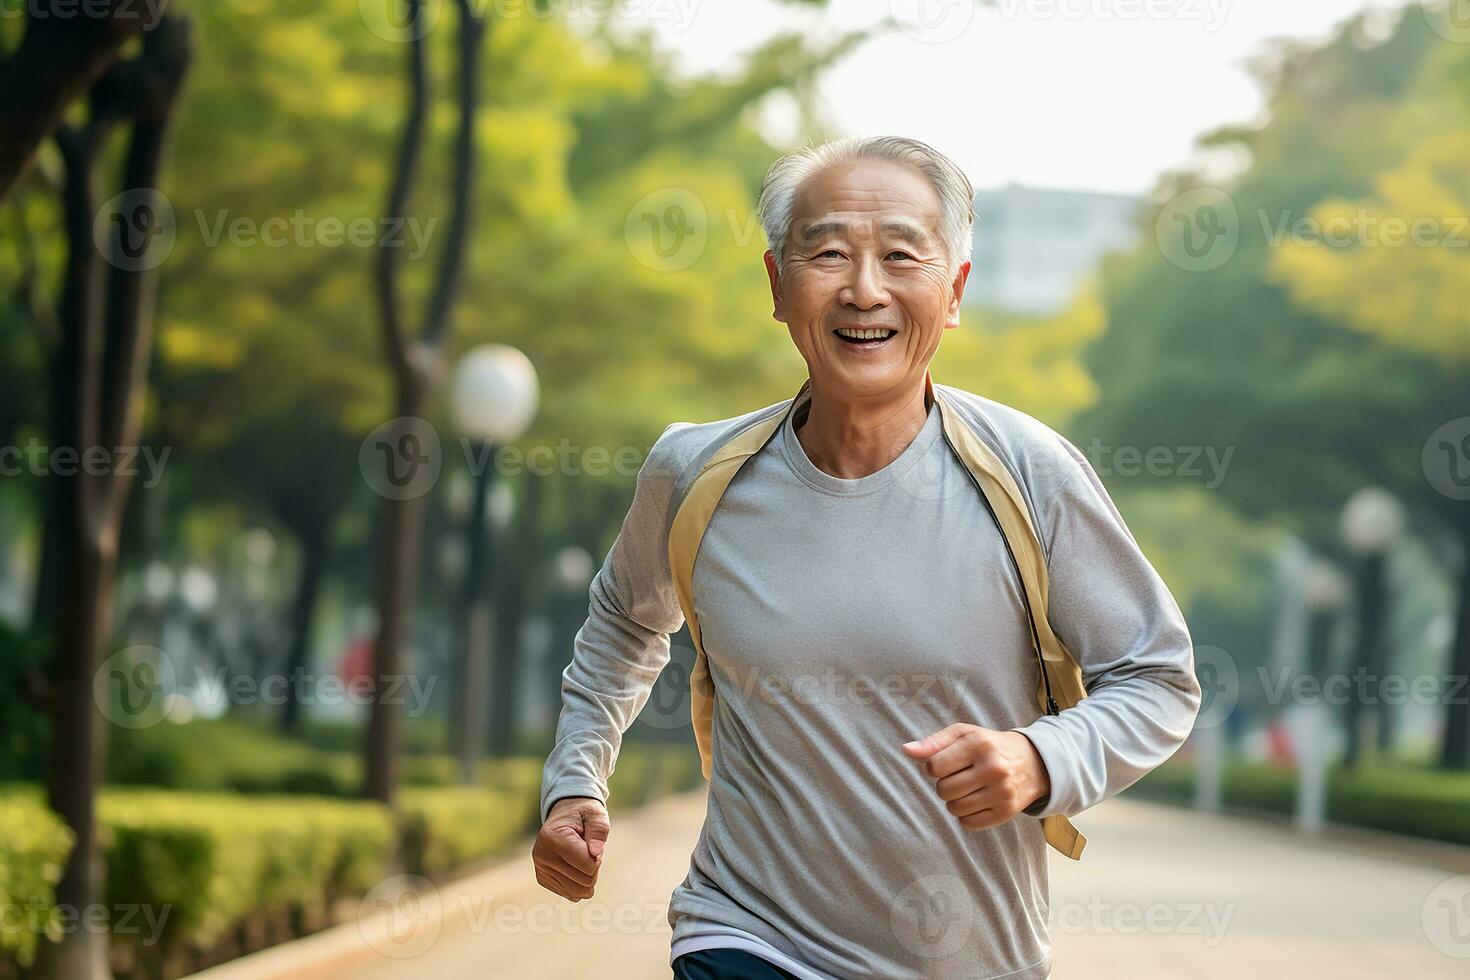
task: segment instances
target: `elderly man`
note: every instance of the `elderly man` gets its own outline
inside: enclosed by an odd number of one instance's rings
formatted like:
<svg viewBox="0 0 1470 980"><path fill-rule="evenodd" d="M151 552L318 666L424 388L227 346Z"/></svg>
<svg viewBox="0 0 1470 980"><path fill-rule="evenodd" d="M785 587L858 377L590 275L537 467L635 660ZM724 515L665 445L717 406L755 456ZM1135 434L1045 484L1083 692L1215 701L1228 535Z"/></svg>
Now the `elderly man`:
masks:
<svg viewBox="0 0 1470 980"><path fill-rule="evenodd" d="M669 910L675 978L1043 978L1051 972L1046 844L1076 859L1085 841L1067 819L1127 787L1170 756L1189 733L1200 702L1188 629L1168 589L1142 554L1086 458L1063 437L1021 411L931 380L928 368L946 330L958 327L971 238L973 189L960 169L929 146L907 138L845 139L782 157L767 174L759 203L774 310L809 368L795 397L727 420L669 425L644 461L630 511L590 590L590 609L563 677L564 706L540 791L544 823L533 850L539 883L572 901L592 897L609 835L606 786L622 740L669 656L669 635L688 622L697 653L690 691L697 739L710 785L705 826Z"/></svg>

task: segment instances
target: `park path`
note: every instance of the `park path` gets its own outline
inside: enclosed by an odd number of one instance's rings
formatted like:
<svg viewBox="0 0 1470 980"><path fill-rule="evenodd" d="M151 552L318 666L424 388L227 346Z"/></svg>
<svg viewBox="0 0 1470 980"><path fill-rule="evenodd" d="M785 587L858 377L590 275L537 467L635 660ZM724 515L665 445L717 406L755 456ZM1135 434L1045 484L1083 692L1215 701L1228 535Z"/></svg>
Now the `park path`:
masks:
<svg viewBox="0 0 1470 980"><path fill-rule="evenodd" d="M1328 977L1345 980L1408 976L1423 980L1470 976L1470 948L1470 897L1436 888L1470 870L1470 849L1385 847L1370 836L1347 834L1342 839L1306 840L1287 827L1119 799L1093 809L1077 820L1090 839L1085 860L1075 863L1050 853L1055 980L1205 980ZM357 954L314 970L291 968L289 955L240 971L243 961L219 980L314 980L318 975L376 980L669 980L667 897L683 877L704 816L705 793L698 791L658 801L635 813L617 813L596 897L573 904L537 886L528 854L433 893L431 905L443 916L401 918L391 933L358 927L338 929L337 943L358 946Z"/></svg>

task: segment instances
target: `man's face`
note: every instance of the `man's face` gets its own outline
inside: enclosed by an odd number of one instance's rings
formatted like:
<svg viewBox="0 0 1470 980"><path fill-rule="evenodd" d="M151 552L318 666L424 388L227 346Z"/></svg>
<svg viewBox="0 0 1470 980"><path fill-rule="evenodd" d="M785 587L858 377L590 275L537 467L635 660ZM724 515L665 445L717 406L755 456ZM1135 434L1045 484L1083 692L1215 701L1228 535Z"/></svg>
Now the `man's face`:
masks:
<svg viewBox="0 0 1470 980"><path fill-rule="evenodd" d="M908 167L888 161L863 160L831 167L806 180L796 198L783 271L778 278L770 250L765 256L774 302L774 319L786 323L815 383L852 397L878 396L921 381L946 329L957 327L961 297L971 263L964 262L952 277L947 274L947 259L940 235L940 200L926 178ZM885 340L851 341L838 333L845 328L888 330Z"/></svg>

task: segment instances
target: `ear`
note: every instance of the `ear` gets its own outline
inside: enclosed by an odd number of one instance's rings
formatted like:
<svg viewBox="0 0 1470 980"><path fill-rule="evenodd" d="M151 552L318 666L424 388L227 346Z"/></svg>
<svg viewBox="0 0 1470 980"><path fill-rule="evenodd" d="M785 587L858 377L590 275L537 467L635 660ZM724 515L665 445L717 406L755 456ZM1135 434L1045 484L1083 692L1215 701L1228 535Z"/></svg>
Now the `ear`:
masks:
<svg viewBox="0 0 1470 980"><path fill-rule="evenodd" d="M963 295L971 265L971 261L965 261L959 268L951 286L951 294L947 312L946 329L958 328Z"/></svg>
<svg viewBox="0 0 1470 980"><path fill-rule="evenodd" d="M786 322L786 318L780 285L780 277L776 267L773 252L768 248L764 254L764 260L769 280L773 304L773 319L782 322Z"/></svg>

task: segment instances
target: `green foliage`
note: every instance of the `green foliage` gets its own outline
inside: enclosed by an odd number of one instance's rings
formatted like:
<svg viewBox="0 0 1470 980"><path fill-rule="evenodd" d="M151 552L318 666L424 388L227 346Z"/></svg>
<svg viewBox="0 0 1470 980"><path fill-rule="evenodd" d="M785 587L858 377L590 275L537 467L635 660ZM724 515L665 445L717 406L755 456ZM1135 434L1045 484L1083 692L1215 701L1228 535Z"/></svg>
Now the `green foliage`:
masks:
<svg viewBox="0 0 1470 980"><path fill-rule="evenodd" d="M327 729L315 731L314 745L284 736L256 724L228 719L193 721L183 725L164 723L140 729L115 729L110 746L108 781L113 785L183 789L214 792L229 791L250 794L303 794L350 798L359 796L362 783L361 752L352 747L361 741L360 731ZM517 793L539 787L541 760L517 757L479 761L479 781L484 785ZM459 781L459 761L441 753L413 753L401 758L401 782L406 786L445 786ZM316 745L342 746L322 749Z"/></svg>
<svg viewBox="0 0 1470 980"><path fill-rule="evenodd" d="M478 786L452 786L446 787L405 789L398 797L399 827L404 867L410 873L432 877L501 852L534 828L538 810L536 795L528 792L517 793Z"/></svg>
<svg viewBox="0 0 1470 980"><path fill-rule="evenodd" d="M360 786L360 758L354 753L321 751L280 736L258 726L227 720L196 721L183 725L165 723L135 730L117 729L112 738L108 758L108 780L113 784L252 793L280 793L303 792L346 797L355 796Z"/></svg>
<svg viewBox="0 0 1470 980"><path fill-rule="evenodd" d="M163 943L206 946L250 912L290 907L321 907L338 895L360 891L380 879L393 842L392 823L379 804L282 797L253 797L247 801L232 795L110 789L101 796L99 815L107 858L107 899L114 908L136 906L168 910Z"/></svg>
<svg viewBox="0 0 1470 980"><path fill-rule="evenodd" d="M48 740L49 724L46 715L28 702L24 694L27 689L29 676L40 673L42 644L35 635L20 632L0 621L0 780L39 778Z"/></svg>
<svg viewBox="0 0 1470 980"><path fill-rule="evenodd" d="M1361 44L1352 21L1323 48L1283 47L1260 61L1260 77L1269 94L1269 119L1257 129L1225 129L1205 139L1206 146L1241 150L1251 166L1225 188L1238 216L1239 243L1220 267L1192 272L1169 262L1152 213L1144 220L1145 240L1134 252L1105 264L1101 288L1109 329L1088 354L1088 364L1101 389L1098 405L1079 421L1083 430L1115 445L1208 446L1235 454L1218 494L1247 517L1282 521L1320 547L1337 540L1337 515L1349 494L1368 483L1386 486L1428 517L1444 513L1447 501L1425 481L1419 453L1424 438L1446 420L1465 413L1470 381L1462 367L1424 354L1448 343L1443 325L1424 324L1414 344L1399 344L1383 333L1339 320L1342 304L1358 304L1351 296L1329 305L1301 277L1326 274L1320 249L1307 259L1274 235L1334 201L1352 201L1408 183L1417 207L1435 197L1424 182L1395 178L1405 144L1433 137L1445 123L1443 116L1402 105L1424 99L1425 67L1448 47L1412 9L1389 38L1376 45ZM1160 203L1205 182L1184 173L1161 181L1155 196ZM1393 313L1400 323L1414 323L1428 306L1418 301ZM1409 261L1412 248L1387 250L1376 261ZM1429 165L1420 161L1407 165L1417 173ZM1441 255L1433 262L1465 260Z"/></svg>
<svg viewBox="0 0 1470 980"><path fill-rule="evenodd" d="M28 795L2 795L0 799L0 889L0 909L10 910L10 915L0 933L0 960L13 959L26 967L31 963L41 938L60 939L60 925L54 906L54 889L74 840L72 833L57 817L36 799Z"/></svg>

